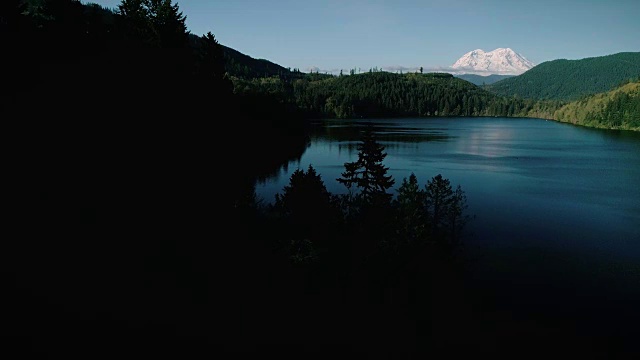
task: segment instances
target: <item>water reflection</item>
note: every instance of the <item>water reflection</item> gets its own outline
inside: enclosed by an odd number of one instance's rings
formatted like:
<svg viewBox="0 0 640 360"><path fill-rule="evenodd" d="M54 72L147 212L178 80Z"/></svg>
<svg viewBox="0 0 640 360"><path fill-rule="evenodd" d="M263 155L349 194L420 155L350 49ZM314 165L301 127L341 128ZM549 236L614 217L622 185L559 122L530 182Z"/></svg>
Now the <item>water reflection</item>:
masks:
<svg viewBox="0 0 640 360"><path fill-rule="evenodd" d="M640 133L606 131L535 119L474 118L470 119L404 119L371 121L388 154L385 162L398 187L402 178L415 173L421 185L438 173L463 187L468 199L468 214L475 216L464 240L468 283L490 296L500 309L525 309L537 314L556 314L582 319L588 332L620 328L621 324L632 330L640 317L637 307L640 299ZM290 163L288 168L258 187L259 195L271 200L287 183L291 171L313 165L331 193L345 193L345 188L335 180L344 169L343 163L356 160L358 134L369 122L354 121L319 124L311 139L311 145L298 160Z"/></svg>
<svg viewBox="0 0 640 360"><path fill-rule="evenodd" d="M473 227L474 235L470 242L507 246L545 243L572 244L598 251L607 240L623 244L623 239L634 239L637 244L631 247L607 247L622 253L640 258L640 190L636 183L640 176L640 133L606 131L535 119L477 118L437 118L433 119L384 119L368 121L330 121L317 123L310 139L311 143L303 155L257 187L258 194L269 202L287 184L291 172L313 165L331 193L346 193L346 188L334 180L341 176L344 163L356 160L359 135L363 128L372 124L376 135L388 154L385 162L398 187L402 179L414 172L422 184L439 173L456 185L461 185L468 195L470 212L478 217Z"/></svg>
<svg viewBox="0 0 640 360"><path fill-rule="evenodd" d="M446 141L452 137L445 128L427 128L423 127L407 126L403 123L383 121L356 121L334 120L326 120L328 121L314 124L312 138L318 140L322 140L342 142L357 142L363 129L373 124L376 138L381 142L396 146L400 143L418 143L426 141Z"/></svg>

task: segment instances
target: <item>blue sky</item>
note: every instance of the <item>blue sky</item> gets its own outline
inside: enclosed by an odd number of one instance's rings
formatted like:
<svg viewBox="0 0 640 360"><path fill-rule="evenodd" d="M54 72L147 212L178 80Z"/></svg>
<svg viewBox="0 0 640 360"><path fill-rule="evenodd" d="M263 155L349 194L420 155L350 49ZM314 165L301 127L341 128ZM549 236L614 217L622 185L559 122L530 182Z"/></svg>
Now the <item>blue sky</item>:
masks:
<svg viewBox="0 0 640 360"><path fill-rule="evenodd" d="M193 34L202 35L211 30L220 43L253 57L266 59L283 66L307 71L312 68L327 72L360 68L364 71L376 66L385 70L412 69L422 66L427 70L448 67L464 54L474 49L493 50L501 47L510 48L537 64L554 59L578 59L629 51L640 52L640 0L436 0L367 0L314 0L183 0L177 2L187 19L187 27ZM95 0L87 1L115 9L121 0Z"/></svg>

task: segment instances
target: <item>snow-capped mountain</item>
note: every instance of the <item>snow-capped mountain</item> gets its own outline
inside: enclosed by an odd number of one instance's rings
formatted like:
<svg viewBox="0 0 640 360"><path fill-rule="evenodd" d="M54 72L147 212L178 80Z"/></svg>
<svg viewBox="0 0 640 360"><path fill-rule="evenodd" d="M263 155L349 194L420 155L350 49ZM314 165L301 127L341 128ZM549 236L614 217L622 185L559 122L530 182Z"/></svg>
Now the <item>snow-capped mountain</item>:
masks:
<svg viewBox="0 0 640 360"><path fill-rule="evenodd" d="M489 52L486 52L481 49L477 49L469 52L464 55L451 66L457 74L468 74L487 75L491 74L508 75L517 75L521 74L535 66L535 64L528 60L523 56L515 52L509 48L499 48Z"/></svg>

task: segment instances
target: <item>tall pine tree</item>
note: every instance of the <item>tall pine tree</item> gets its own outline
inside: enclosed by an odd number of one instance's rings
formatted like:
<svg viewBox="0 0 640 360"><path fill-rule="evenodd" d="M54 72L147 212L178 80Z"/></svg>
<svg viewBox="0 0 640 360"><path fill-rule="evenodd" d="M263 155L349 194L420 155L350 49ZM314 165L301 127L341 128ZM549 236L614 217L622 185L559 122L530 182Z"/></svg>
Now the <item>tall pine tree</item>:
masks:
<svg viewBox="0 0 640 360"><path fill-rule="evenodd" d="M371 124L365 130L362 136L361 142L357 145L358 153L358 160L354 162L344 164L345 170L337 181L343 184L350 190L354 184L360 191L360 195L365 204L370 204L389 203L393 195L386 191L393 186L395 182L391 175L387 175L389 168L382 163L387 154L384 150L384 146L377 142Z"/></svg>

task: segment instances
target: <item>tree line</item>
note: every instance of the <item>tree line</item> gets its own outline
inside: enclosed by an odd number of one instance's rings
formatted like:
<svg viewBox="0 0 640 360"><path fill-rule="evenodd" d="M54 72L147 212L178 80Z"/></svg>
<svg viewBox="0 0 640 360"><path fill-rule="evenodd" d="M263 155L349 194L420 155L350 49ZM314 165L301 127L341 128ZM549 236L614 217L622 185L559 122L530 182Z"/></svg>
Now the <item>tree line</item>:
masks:
<svg viewBox="0 0 640 360"><path fill-rule="evenodd" d="M143 355L175 353L179 355L213 348L257 350L266 343L291 347L324 344L361 344L365 351L383 348L392 352L410 338L438 353L438 332L431 329L437 318L455 318L462 296L458 257L467 221L465 193L439 174L421 185L413 173L403 180L394 195L391 190L395 184L383 162L386 154L371 132L365 132L358 146L358 160L347 164L339 180L350 191L344 195L329 194L314 167L296 171L273 205L263 206L255 197L255 180L302 154L308 143L305 131L306 119L318 116L469 116L495 114L515 115L530 108L549 111L538 103L495 97L446 74L392 74L376 72L339 77L316 74L264 77L256 73L246 78L229 73L224 51L212 33L194 36L186 29L186 18L171 0L123 0L115 11L73 0L12 1L3 1L0 22L8 79L3 85L8 91L1 111L16 127L16 187L19 200L10 204L16 239L8 242L2 275L11 313L3 322L5 329L28 344L16 343L16 349L56 354L75 350L88 354L136 349Z"/></svg>
<svg viewBox="0 0 640 360"><path fill-rule="evenodd" d="M354 323L360 342L369 343L367 331L375 328L388 340L400 333L411 333L411 317L392 314L408 298L405 291L415 291L423 301L430 301L426 280L410 267L438 269L439 279L454 277L448 255L464 219L462 193L438 176L420 190L416 177L408 178L396 201L388 192L393 183L381 165L383 149L370 140L361 154L374 154L373 162L363 158L345 170L344 181L353 191L349 198L328 194L313 168L295 173L273 208L263 209L254 197L255 180L301 154L306 147L304 112L288 95L294 92L293 84L256 80L260 88L240 92L225 68L225 56L213 33L192 37L178 5L169 0L123 0L115 11L73 0L13 1L4 1L0 21L8 79L3 85L9 95L3 99L3 118L16 125L15 186L18 201L9 204L17 238L7 243L2 275L11 314L4 319L2 329L27 342L14 344L17 351L50 354L112 352L134 349L146 354L210 350L211 343L226 350L257 346L266 340L323 343L357 308L363 321L381 320L374 328ZM431 309L414 308L421 322L428 323ZM363 310L383 309L387 317L369 317ZM349 336L337 330L337 339L348 343ZM309 74L308 81L321 81L322 74ZM393 322L401 329L392 333L385 328ZM257 332L267 324L278 324L269 331ZM412 273L411 287L402 282ZM393 287L393 295L379 296Z"/></svg>
<svg viewBox="0 0 640 360"><path fill-rule="evenodd" d="M630 81L622 84L611 91L587 96L581 99L567 104L559 108L554 114L554 119L561 121L599 128L631 130L640 130L640 81Z"/></svg>
<svg viewBox="0 0 640 360"><path fill-rule="evenodd" d="M12 138L17 147L11 158L11 178L16 200L7 205L12 209L12 229L20 234L5 248L1 275L11 313L3 322L1 331L25 342L16 342L15 351L56 355L75 351L90 354L144 349L146 355L180 349L181 356L204 345L203 338L216 340L217 324L236 325L220 318L218 305L234 306L225 300L240 275L233 274L221 279L218 269L235 267L226 260L235 257L236 244L249 241L240 233L224 242L215 240L235 231L232 227L240 221L233 213L251 191L257 176L263 175L302 153L307 143L303 122L280 116L267 122L255 117L252 103L233 94L233 84L226 74L224 54L213 33L192 36L186 26L186 18L176 3L168 0L124 0L113 10L73 0L11 1L1 1L0 24L4 77L1 113L4 120L12 125ZM229 137L241 145L229 147ZM238 259L235 265L252 268ZM162 345L156 339L171 339Z"/></svg>
<svg viewBox="0 0 640 360"><path fill-rule="evenodd" d="M406 117L467 116L494 116L517 117L527 116L531 110L550 113L563 103L556 101L540 101L509 97L497 96L477 86L448 74L435 73L421 74L398 74L379 71L359 74L336 76L319 76L312 74L302 78L292 80L280 77L258 78L249 79L232 76L235 93L241 96L253 94L269 94L279 102L297 108L305 118L361 118Z"/></svg>
<svg viewBox="0 0 640 360"><path fill-rule="evenodd" d="M395 179L387 174L388 169L383 162L386 156L383 146L376 141L373 129L367 128L362 134L357 147L359 159L344 164L344 171L337 180L346 187L348 193L335 195L328 192L320 174L309 164L307 171L298 168L291 174L288 185L283 188L281 193L276 194L274 203L263 207L271 220L284 223L277 229L287 229L285 236L279 237L289 249L292 259L299 261L314 261L317 248L332 243L338 247L332 251L344 251L344 244L351 238L366 242L354 248L356 252L385 250L395 255L431 246L430 251L436 252L436 245L447 251L454 251L461 241L463 228L470 218L464 211L467 207L465 194L460 186L452 187L449 180L439 174L431 179L422 187L413 173L404 178L394 194Z"/></svg>
<svg viewBox="0 0 640 360"><path fill-rule="evenodd" d="M620 83L632 79L637 79L640 75L640 52L624 52L611 55L574 60L559 59L542 63L529 70L521 75L502 80L487 86L488 90L498 95L505 96L512 96L516 95L522 98L556 100L560 100L566 102L579 100L588 95L606 92L620 85Z"/></svg>
<svg viewBox="0 0 640 360"><path fill-rule="evenodd" d="M250 263L255 270L238 276L245 290L234 299L237 307L258 305L266 312L249 316L245 321L245 342L239 340L237 347L257 342L278 343L286 340L288 348L301 349L322 344L345 351L351 351L361 346L360 351L371 354L381 351L391 354L417 351L412 347L420 343L427 347L423 352L437 354L446 349L433 340L439 336L425 329L438 324L438 314L455 317L461 300L462 272L464 268L464 239L468 234L465 230L472 218L467 212L466 193L439 173L423 184L412 172L399 183L387 173L385 148L377 140L371 127L367 127L359 134L357 159L344 164L344 170L336 181L344 185L348 192L334 195L328 191L322 177L311 164L291 173L288 184L276 194L273 202L265 204L254 196L245 206L236 208L234 231L243 233L243 243L236 245L245 263ZM265 323L273 323L272 330L253 334L247 330ZM426 330L416 331L416 325Z"/></svg>

